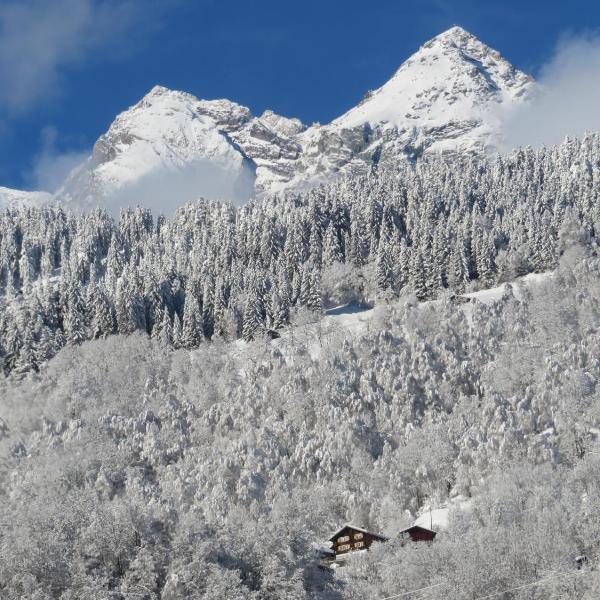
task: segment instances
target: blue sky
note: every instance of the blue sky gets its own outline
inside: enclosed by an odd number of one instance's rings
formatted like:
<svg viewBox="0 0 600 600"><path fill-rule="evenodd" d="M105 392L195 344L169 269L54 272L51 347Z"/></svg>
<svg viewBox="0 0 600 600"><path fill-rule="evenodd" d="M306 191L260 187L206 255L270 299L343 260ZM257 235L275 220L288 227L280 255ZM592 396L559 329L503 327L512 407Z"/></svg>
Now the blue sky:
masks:
<svg viewBox="0 0 600 600"><path fill-rule="evenodd" d="M380 86L411 53L427 40L452 25L459 24L499 51L516 66L536 75L551 56L561 36L593 32L600 26L600 6L590 0L552 1L505 0L500 2L461 0L305 0L298 2L279 0L220 0L0 0L0 185L20 188L55 187L66 170L83 156L118 113L137 101L156 83L190 92L202 98L226 97L246 105L259 115L267 107L287 116L297 116L305 122L327 122L357 102L368 89Z"/></svg>

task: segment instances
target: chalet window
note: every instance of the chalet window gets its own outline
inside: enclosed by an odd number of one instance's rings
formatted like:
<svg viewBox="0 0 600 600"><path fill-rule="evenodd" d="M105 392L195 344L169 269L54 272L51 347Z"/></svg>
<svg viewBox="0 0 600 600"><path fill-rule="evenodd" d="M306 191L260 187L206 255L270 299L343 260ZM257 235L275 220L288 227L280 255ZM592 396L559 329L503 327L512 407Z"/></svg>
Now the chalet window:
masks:
<svg viewBox="0 0 600 600"><path fill-rule="evenodd" d="M364 541L357 541L359 542L355 542L354 546L356 547L354 548L360 548L364 547Z"/></svg>
<svg viewBox="0 0 600 600"><path fill-rule="evenodd" d="M338 551L350 550L350 544L343 544L338 546Z"/></svg>
<svg viewBox="0 0 600 600"><path fill-rule="evenodd" d="M350 536L348 535L346 536L340 537L337 542L338 544L343 543L350 541Z"/></svg>
<svg viewBox="0 0 600 600"><path fill-rule="evenodd" d="M357 533L353 536L355 540L359 540L363 538L363 533Z"/></svg>

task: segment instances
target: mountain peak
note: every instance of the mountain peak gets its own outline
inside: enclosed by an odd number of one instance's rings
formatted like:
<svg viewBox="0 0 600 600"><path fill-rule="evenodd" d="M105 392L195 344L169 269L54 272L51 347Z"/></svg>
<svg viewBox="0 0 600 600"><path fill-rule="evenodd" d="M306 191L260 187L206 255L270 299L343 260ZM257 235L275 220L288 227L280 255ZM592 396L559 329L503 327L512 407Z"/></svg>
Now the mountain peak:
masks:
<svg viewBox="0 0 600 600"><path fill-rule="evenodd" d="M491 107L522 95L530 80L528 76L517 70L496 51L488 47L474 36L459 26L454 26L428 41L403 63L390 80L380 88L371 93L357 106L334 121L335 125L351 128L367 123L374 124L385 123L400 130L409 131L417 124L432 129L446 129L455 132L458 124L468 122L475 126L483 119L483 112Z"/></svg>
<svg viewBox="0 0 600 600"><path fill-rule="evenodd" d="M474 35L467 31L463 28L459 26L454 26L450 28L434 37L431 41L437 40L442 41L458 43L463 43L467 41L474 40L479 41Z"/></svg>
<svg viewBox="0 0 600 600"><path fill-rule="evenodd" d="M147 206L171 195L178 195L178 204L202 196L213 198L241 199L246 200L253 194L254 167L227 135L222 132L217 122L221 115L229 123L246 120L248 109L227 101L202 101L191 94L156 85L140 101L117 116L106 133L102 134L94 145L92 157L71 173L55 196L78 207L88 207L100 203L110 207L110 202L135 202L137 198L145 197Z"/></svg>
<svg viewBox="0 0 600 600"><path fill-rule="evenodd" d="M194 96L186 92L171 89L161 85L154 85L141 99L137 104L146 105L151 105L158 101L167 98L189 99L196 100Z"/></svg>
<svg viewBox="0 0 600 600"><path fill-rule="evenodd" d="M193 103L199 100L193 95L187 92L171 89L161 85L155 85L151 90L144 95L139 102L130 108L129 111L138 110L141 108L152 106L165 103L169 104L176 103Z"/></svg>
<svg viewBox="0 0 600 600"><path fill-rule="evenodd" d="M498 59L503 60L499 52L488 46L478 38L460 26L454 26L449 29L439 34L427 42L406 62L409 63L416 58L420 58L424 54L435 51L461 53L469 59L474 57L478 59L483 56L492 56Z"/></svg>
<svg viewBox="0 0 600 600"><path fill-rule="evenodd" d="M164 86L156 84L146 95L146 97L151 96L164 95L162 94L168 93L174 91Z"/></svg>

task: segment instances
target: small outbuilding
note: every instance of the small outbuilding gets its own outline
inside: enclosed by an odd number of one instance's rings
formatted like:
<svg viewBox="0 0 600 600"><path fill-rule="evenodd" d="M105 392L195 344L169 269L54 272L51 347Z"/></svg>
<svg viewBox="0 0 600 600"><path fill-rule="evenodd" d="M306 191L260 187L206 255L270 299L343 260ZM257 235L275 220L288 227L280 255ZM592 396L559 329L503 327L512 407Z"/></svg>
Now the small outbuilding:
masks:
<svg viewBox="0 0 600 600"><path fill-rule="evenodd" d="M399 538L404 541L423 542L421 541L429 542L433 541L437 534L437 532L427 528L418 525L414 525L399 532Z"/></svg>

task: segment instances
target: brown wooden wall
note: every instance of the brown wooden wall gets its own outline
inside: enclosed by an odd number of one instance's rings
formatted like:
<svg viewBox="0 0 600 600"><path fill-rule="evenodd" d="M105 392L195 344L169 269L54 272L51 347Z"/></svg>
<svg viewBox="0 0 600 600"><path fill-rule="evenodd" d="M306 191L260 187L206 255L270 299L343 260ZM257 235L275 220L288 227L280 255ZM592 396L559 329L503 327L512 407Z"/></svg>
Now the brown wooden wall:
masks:
<svg viewBox="0 0 600 600"><path fill-rule="evenodd" d="M432 532L420 530L417 530L410 532L411 539L414 541L433 541L435 534Z"/></svg>
<svg viewBox="0 0 600 600"><path fill-rule="evenodd" d="M332 541L333 545L333 549L336 555L344 554L349 552L368 549L374 541L381 541L381 538L378 537L366 532L362 532L346 526ZM348 540L344 539L348 536Z"/></svg>
<svg viewBox="0 0 600 600"><path fill-rule="evenodd" d="M424 541L430 542L434 540L436 533L430 530L423 528L418 527L414 527L400 533L400 537L402 540L407 541L419 542Z"/></svg>

